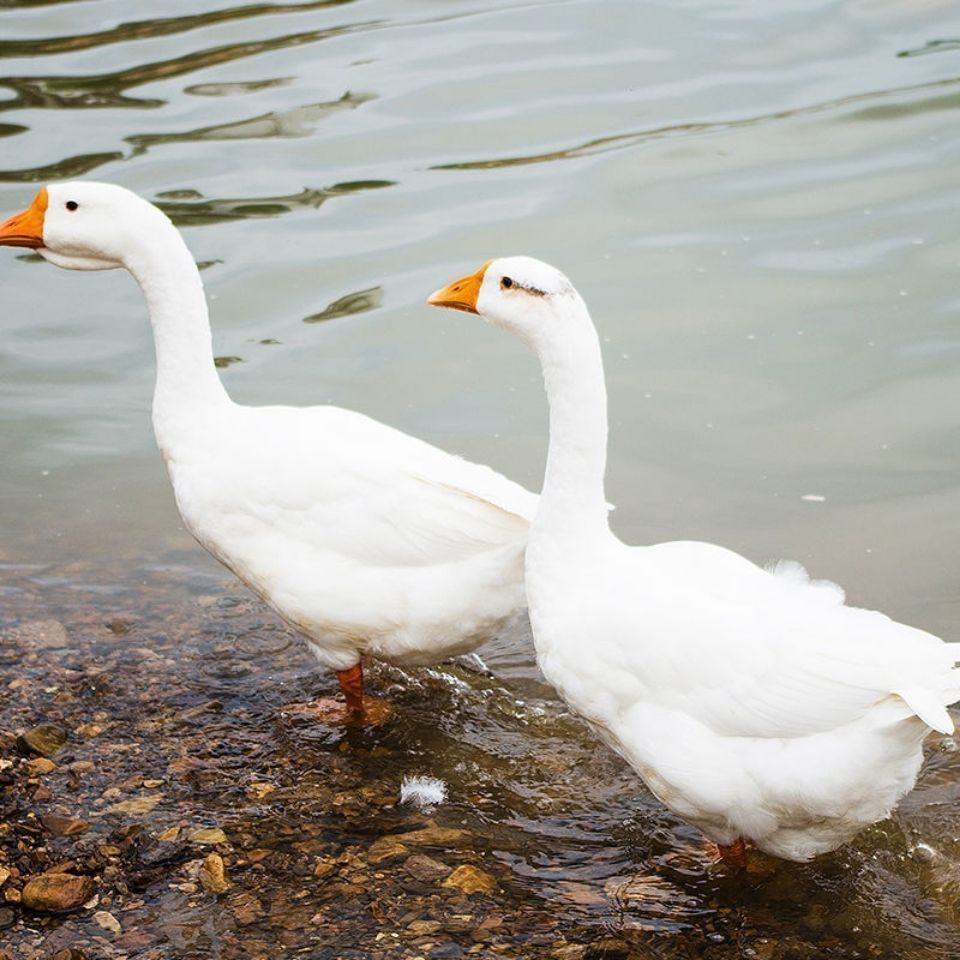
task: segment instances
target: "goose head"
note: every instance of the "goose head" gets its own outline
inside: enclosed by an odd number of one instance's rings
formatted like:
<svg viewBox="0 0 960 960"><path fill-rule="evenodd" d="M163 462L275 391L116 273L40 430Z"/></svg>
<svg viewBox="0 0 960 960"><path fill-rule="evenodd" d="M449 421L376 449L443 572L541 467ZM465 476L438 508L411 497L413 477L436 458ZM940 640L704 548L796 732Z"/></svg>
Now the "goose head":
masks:
<svg viewBox="0 0 960 960"><path fill-rule="evenodd" d="M577 292L565 275L553 266L529 257L518 256L490 260L474 273L455 281L427 298L429 304L473 313L490 322L509 330L531 344L538 342L542 334L557 330L574 311L575 306L581 302Z"/></svg>
<svg viewBox="0 0 960 960"><path fill-rule="evenodd" d="M85 181L53 184L40 190L27 209L0 224L0 245L33 249L47 260L61 267L77 270L101 270L126 266L131 254L148 242L161 226L170 222L159 209L130 191L112 184Z"/></svg>

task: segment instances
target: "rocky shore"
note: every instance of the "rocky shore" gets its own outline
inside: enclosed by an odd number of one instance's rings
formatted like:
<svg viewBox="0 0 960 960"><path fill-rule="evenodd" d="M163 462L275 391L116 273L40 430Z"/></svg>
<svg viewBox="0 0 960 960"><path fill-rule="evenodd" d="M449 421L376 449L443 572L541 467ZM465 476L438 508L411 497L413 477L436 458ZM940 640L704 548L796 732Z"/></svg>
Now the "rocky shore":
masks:
<svg viewBox="0 0 960 960"><path fill-rule="evenodd" d="M786 960L904 956L939 959L955 926L942 900L910 893L909 910L894 922L871 913L870 899L851 900L851 870L876 883L865 862L906 854L896 825L884 825L864 853L815 868L756 863L745 878L719 874L696 835L668 818L616 760L563 712L536 680L505 664L495 678L456 668L405 676L384 667L373 672L371 688L395 705L391 718L378 728L347 730L321 727L283 705L333 691L293 637L261 607L214 572L197 577L174 561L142 572L135 589L79 566L5 569L0 625L0 953L2 960L169 960L302 957L318 960L382 958L680 958ZM450 800L431 810L399 802L402 778L419 773L440 777L450 785ZM909 928L918 909L933 917L939 941L923 943ZM941 792L953 790L953 758L943 752L936 770ZM930 863L906 871L933 878Z"/></svg>

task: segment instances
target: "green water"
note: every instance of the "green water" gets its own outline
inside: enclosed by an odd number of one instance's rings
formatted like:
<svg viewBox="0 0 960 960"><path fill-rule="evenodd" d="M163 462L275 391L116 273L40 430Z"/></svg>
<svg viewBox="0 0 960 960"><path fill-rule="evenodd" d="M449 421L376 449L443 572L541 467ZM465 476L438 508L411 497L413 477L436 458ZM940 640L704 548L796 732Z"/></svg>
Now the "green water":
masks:
<svg viewBox="0 0 960 960"><path fill-rule="evenodd" d="M960 524L960 7L947 0L723 0L521 2L381 0L223 6L176 0L159 5L115 0L0 0L0 215L19 211L44 181L80 176L120 182L162 205L182 227L204 274L225 385L240 402L335 403L365 412L538 487L544 458L546 410L535 362L511 338L468 317L427 308L427 293L494 256L525 252L561 266L587 299L604 341L612 423L608 496L617 506L612 525L627 541L708 538L761 561L789 557L846 586L850 599L955 639L960 618L956 537ZM154 355L139 291L124 273L71 274L9 249L0 254L0 561L72 568L84 583L135 591L143 568L174 554L185 583L216 568L181 529L149 426ZM856 849L857 878L831 867L822 909L866 886L885 909L828 924L850 957L869 954L854 926L899 949L946 949L955 929L898 906L918 894L907 847L875 867L876 835ZM644 815L655 819L658 836L687 836L610 757L595 781L553 784L560 805L578 796L593 838L645 833ZM921 788L902 812L905 834L957 857L958 763L939 760L929 805ZM539 691L529 645L517 640L494 648L488 664L506 682ZM528 829L540 857L551 857L550 827L517 811L503 771L490 777L512 831ZM533 892L537 875L517 842L507 861ZM0 602L6 621L23 616L13 586ZM590 737L574 728L566 748L594 756ZM516 736L485 719L485 746ZM641 873L650 865L629 845L618 853ZM818 888L817 870L805 868L801 897Z"/></svg>

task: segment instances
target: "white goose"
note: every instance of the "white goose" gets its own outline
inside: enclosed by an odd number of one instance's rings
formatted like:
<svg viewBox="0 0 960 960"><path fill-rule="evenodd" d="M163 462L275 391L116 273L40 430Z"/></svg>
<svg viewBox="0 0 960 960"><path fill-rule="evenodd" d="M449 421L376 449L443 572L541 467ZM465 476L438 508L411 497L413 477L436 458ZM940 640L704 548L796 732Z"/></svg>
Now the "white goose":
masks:
<svg viewBox="0 0 960 960"><path fill-rule="evenodd" d="M476 313L520 336L541 359L550 409L550 441L544 484L526 552L528 605L540 667L568 704L628 761L667 808L699 827L733 861L743 862L745 840L773 855L802 862L845 843L865 826L884 817L914 782L922 762L921 742L931 728L947 734L954 726L945 706L960 698L957 646L873 612L844 606L843 590L827 582L811 582L798 564L782 564L771 573L726 549L705 543L674 542L642 547L626 546L609 531L603 493L607 438L606 394L598 336L583 300L564 275L540 261L521 257L495 260L430 297L430 303Z"/></svg>
<svg viewBox="0 0 960 960"><path fill-rule="evenodd" d="M29 209L0 225L0 245L32 248L55 265L80 271L124 267L134 276L146 298L156 346L157 376L153 404L153 426L185 526L197 540L304 636L320 664L337 672L350 716L363 713L361 654L404 665L430 664L472 650L498 632L524 607L523 552L537 497L487 467L470 463L360 414L335 407L242 406L229 400L215 369L206 302L199 272L179 232L159 209L126 189L103 183L77 182L52 185L39 192ZM329 719L342 719L327 701Z"/></svg>

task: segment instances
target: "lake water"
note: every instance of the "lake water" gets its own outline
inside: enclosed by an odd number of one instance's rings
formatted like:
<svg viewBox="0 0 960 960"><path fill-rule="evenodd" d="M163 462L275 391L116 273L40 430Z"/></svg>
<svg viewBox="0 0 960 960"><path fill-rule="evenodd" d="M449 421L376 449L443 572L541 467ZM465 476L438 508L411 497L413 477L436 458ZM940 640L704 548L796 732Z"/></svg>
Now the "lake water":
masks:
<svg viewBox="0 0 960 960"><path fill-rule="evenodd" d="M0 0L0 217L22 209L42 182L79 176L122 183L163 206L181 227L204 273L223 382L240 402L334 403L362 411L539 487L545 448L546 409L537 366L513 339L467 316L427 308L427 293L494 256L527 253L561 266L587 299L604 342L612 425L608 491L615 530L630 542L703 537L764 561L787 556L846 586L850 600L955 639L960 619L957 537L960 518L960 8L950 0L724 0L516 2L481 0L338 0L229 7L175 0L159 5L117 0ZM403 748L457 786L443 817L483 823L513 911L551 898L560 932L585 945L596 930L643 933L652 956L941 957L958 950L960 762L941 750L899 816L821 866L776 866L749 884L715 876L705 861L668 865L670 849L695 847L695 835L661 811L634 777L568 718L539 679L523 638L498 643L486 658L497 679L494 699L473 683L425 688L406 707ZM211 596L243 593L182 531L149 425L154 358L141 295L127 275L61 272L21 250L0 250L0 560L5 563L0 616L7 623L52 612L71 627L124 610L162 645L167 615L202 624L223 614L215 604L196 612L197 583ZM565 775L538 771L528 722L501 708L520 699L560 725L539 724ZM278 662L314 691L329 688L296 644ZM284 702L264 677L237 683L237 702ZM245 647L277 625L266 610L245 606ZM429 734L439 708L450 712L443 753ZM911 851L922 841L937 850L937 880ZM484 803L464 769L484 770ZM173 674L194 669L188 647Z"/></svg>

